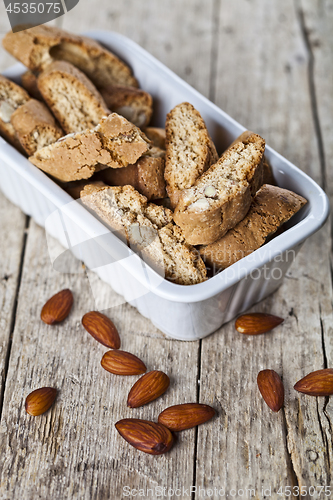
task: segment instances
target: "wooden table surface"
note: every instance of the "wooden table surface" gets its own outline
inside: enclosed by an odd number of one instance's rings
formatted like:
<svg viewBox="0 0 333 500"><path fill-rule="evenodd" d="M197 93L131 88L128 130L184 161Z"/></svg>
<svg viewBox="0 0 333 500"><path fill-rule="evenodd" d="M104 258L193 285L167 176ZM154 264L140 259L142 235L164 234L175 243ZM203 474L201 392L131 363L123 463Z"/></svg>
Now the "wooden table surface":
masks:
<svg viewBox="0 0 333 500"><path fill-rule="evenodd" d="M1 418L0 499L125 499L128 489L147 498L191 498L204 498L202 491L190 492L190 487L212 489L212 498L229 498L288 498L287 486L294 487L291 498L298 498L297 486L306 498L330 498L333 494L319 488L332 485L333 448L332 443L333 408L331 399L300 395L292 388L296 381L313 370L333 366L331 254L331 229L329 223L306 242L278 292L252 309L281 315L286 321L271 334L250 339L237 333L232 322L202 341L187 343L168 339L92 273L83 270L80 262L67 255L63 272L52 268L45 232L1 195L0 200L0 332ZM260 0L147 0L140 2L133 0L80 0L79 5L52 24L77 32L92 29L108 29L122 33L136 41L242 124L262 135L270 145L315 179L332 197L333 191L333 0L282 0L275 2ZM110 303L115 306L105 310L121 332L123 348L141 357L150 369L160 369L170 374L171 387L162 399L135 411L126 408L126 396L136 377L114 377L100 368L100 360L105 350L84 331L80 323L83 313ZM217 411L217 417L203 426L179 434L176 445L168 454L156 457L137 452L121 439L113 424L120 419L131 416L155 420L160 411L169 405L195 401L211 404ZM285 406L278 414L272 413L260 397L256 383L257 372L265 368L274 369L282 376L285 388ZM75 307L66 322L50 328L39 320L41 306L53 293L67 287L75 294ZM24 410L24 399L30 391L41 386L53 386L59 388L59 396L51 411L38 418L29 417ZM0 35L10 29L2 1L0 7ZM0 71L13 61L1 50Z"/></svg>

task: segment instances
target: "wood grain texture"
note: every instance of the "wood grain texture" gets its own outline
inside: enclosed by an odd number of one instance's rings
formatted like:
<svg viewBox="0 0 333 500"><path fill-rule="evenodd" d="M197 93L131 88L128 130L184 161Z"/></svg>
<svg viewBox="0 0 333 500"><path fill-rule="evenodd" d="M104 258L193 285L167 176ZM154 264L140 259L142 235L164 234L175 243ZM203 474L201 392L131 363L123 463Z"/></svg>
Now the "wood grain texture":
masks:
<svg viewBox="0 0 333 500"><path fill-rule="evenodd" d="M148 369L160 369L170 375L171 385L165 395L149 405L133 410L126 407L127 394L138 377L119 377L106 372L99 364L106 349L95 341L82 327L81 318L84 313L95 308L87 276L77 273L78 262L67 253L69 274L55 272L50 264L43 230L32 223L26 252L4 402L4 410L1 422L0 498L63 498L98 499L121 498L123 487L164 487L182 477L188 488L193 483L194 429L181 435L173 449L166 456L154 457L137 452L118 435L114 425L121 418L133 417L157 420L158 414L169 405L194 401L196 397L198 343L174 342L161 337L152 339L147 335L154 327L140 329L140 323L136 323L137 313L128 305L106 311L119 330L123 348L139 356L146 364ZM39 316L42 305L53 294L63 288L70 288L74 295L74 304L71 314L62 324L51 326L42 323ZM41 386L51 386L60 390L56 402L46 414L39 417L30 417L24 410L24 400L31 391ZM100 294L113 293L107 285L100 281Z"/></svg>

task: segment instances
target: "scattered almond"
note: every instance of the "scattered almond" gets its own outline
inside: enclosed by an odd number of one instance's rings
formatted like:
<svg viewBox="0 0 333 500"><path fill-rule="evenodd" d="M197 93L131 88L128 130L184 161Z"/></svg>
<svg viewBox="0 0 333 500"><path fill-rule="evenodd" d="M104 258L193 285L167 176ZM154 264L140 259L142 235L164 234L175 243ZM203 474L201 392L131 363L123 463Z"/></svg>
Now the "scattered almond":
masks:
<svg viewBox="0 0 333 500"><path fill-rule="evenodd" d="M101 313L96 311L92 311L85 314L82 319L82 324L87 331L99 342L109 348L114 349L119 349L121 344L119 334L114 324L108 317Z"/></svg>
<svg viewBox="0 0 333 500"><path fill-rule="evenodd" d="M254 335L262 334L267 332L273 329L284 321L284 319L270 314L262 313L249 313L241 316L237 319L235 323L235 327L237 331L243 334Z"/></svg>
<svg viewBox="0 0 333 500"><path fill-rule="evenodd" d="M312 372L304 377L294 385L294 389L298 391L305 394L315 396L329 396L333 394L333 369L323 369Z"/></svg>
<svg viewBox="0 0 333 500"><path fill-rule="evenodd" d="M118 421L115 425L120 435L131 445L138 450L154 455L159 455L169 451L173 443L173 436L169 429L168 429L161 424L139 419L129 418Z"/></svg>
<svg viewBox="0 0 333 500"><path fill-rule="evenodd" d="M158 418L158 422L164 425L172 431L180 431L188 429L204 423L211 419L215 414L215 410L208 405L196 403L186 403L172 406L161 412Z"/></svg>
<svg viewBox="0 0 333 500"><path fill-rule="evenodd" d="M68 289L64 289L53 296L46 302L42 309L41 314L41 318L44 323L51 325L63 321L69 314L73 304L73 297L72 292Z"/></svg>
<svg viewBox="0 0 333 500"><path fill-rule="evenodd" d="M267 370L260 371L257 377L257 382L259 390L264 400L271 410L275 412L279 411L283 405L284 401L284 389L283 384L280 377L274 370L266 369Z"/></svg>
<svg viewBox="0 0 333 500"><path fill-rule="evenodd" d="M57 390L53 388L49 387L44 387L35 390L28 395L25 402L25 408L27 413L33 416L37 416L42 414L46 412L52 405L55 399L57 394Z"/></svg>
<svg viewBox="0 0 333 500"><path fill-rule="evenodd" d="M110 351L105 353L101 361L101 364L103 368L111 373L118 375L138 375L142 374L146 372L146 367L142 361L137 357L129 352L118 350Z"/></svg>
<svg viewBox="0 0 333 500"><path fill-rule="evenodd" d="M165 393L169 386L170 382L169 378L164 372L155 370L147 373L140 378L133 386L129 393L127 402L127 406L132 408L136 408L144 405L156 399L164 393Z"/></svg>

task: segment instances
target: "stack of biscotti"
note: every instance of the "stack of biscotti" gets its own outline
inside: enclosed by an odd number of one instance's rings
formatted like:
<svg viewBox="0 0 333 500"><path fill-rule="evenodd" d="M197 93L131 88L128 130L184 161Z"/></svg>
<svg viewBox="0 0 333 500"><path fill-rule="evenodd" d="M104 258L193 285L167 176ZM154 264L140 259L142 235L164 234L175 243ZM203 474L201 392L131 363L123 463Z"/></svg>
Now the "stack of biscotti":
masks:
<svg viewBox="0 0 333 500"><path fill-rule="evenodd" d="M263 174L262 162L265 148L265 142L258 134L252 134L247 138L236 143L222 155L220 159L198 178L191 188L183 190L180 195L178 204L175 210L175 221L184 231L186 240L193 245L208 244L212 243L223 236L231 228L244 218L250 207L253 198L256 192L262 184Z"/></svg>
<svg viewBox="0 0 333 500"><path fill-rule="evenodd" d="M138 193L132 186L112 187L97 183L87 185L81 192L81 199L84 204L95 212L111 229L115 231L126 240L133 250L139 253L148 264L167 278L177 284L187 285L200 283L206 280L206 268L201 258L196 250L185 242L181 229L173 223L171 211L163 207L148 203L146 198Z"/></svg>

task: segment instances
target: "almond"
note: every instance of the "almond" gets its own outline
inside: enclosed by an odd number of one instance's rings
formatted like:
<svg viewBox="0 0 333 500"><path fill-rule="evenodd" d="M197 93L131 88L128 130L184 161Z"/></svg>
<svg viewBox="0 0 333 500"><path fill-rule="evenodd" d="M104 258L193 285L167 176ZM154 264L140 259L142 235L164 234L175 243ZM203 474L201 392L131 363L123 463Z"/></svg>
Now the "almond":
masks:
<svg viewBox="0 0 333 500"><path fill-rule="evenodd" d="M132 408L136 408L144 405L156 399L164 393L168 389L170 382L169 378L164 372L155 370L147 373L140 378L133 386L129 393L127 402L127 406Z"/></svg>
<svg viewBox="0 0 333 500"><path fill-rule="evenodd" d="M68 289L64 289L51 297L45 304L42 309L41 314L41 318L44 323L51 325L63 321L69 314L73 304L73 297L72 292Z"/></svg>
<svg viewBox="0 0 333 500"><path fill-rule="evenodd" d="M158 418L158 422L164 425L172 431L180 431L192 428L209 420L215 415L215 410L208 405L196 403L187 403L172 406L161 412Z"/></svg>
<svg viewBox="0 0 333 500"><path fill-rule="evenodd" d="M333 394L333 369L323 369L312 372L304 377L294 385L294 389L298 391L305 394L315 396L329 396Z"/></svg>
<svg viewBox="0 0 333 500"><path fill-rule="evenodd" d="M241 333L251 335L256 335L265 333L271 330L280 324L284 321L284 319L276 316L264 313L249 313L241 316L236 320L235 325L236 330Z"/></svg>
<svg viewBox="0 0 333 500"><path fill-rule="evenodd" d="M129 418L118 421L115 425L120 435L131 445L138 450L154 455L159 455L169 451L173 443L173 436L169 429L168 429L161 424L139 419Z"/></svg>
<svg viewBox="0 0 333 500"><path fill-rule="evenodd" d="M108 317L101 313L96 311L92 311L85 314L82 319L82 324L87 331L99 342L103 345L112 349L120 349L120 339L119 334L114 324Z"/></svg>
<svg viewBox="0 0 333 500"><path fill-rule="evenodd" d="M275 412L279 411L283 405L284 401L284 389L283 384L280 377L274 370L266 369L267 370L260 371L257 377L257 382L259 390L264 400L271 410Z"/></svg>
<svg viewBox="0 0 333 500"><path fill-rule="evenodd" d="M105 353L101 361L101 364L103 368L111 373L118 375L138 375L142 374L146 372L146 367L140 359L134 355L128 352L119 350L109 351Z"/></svg>
<svg viewBox="0 0 333 500"><path fill-rule="evenodd" d="M52 405L55 399L57 394L57 390L53 388L49 387L44 387L35 390L28 395L25 402L25 408L27 413L33 416L37 416L42 414L46 412Z"/></svg>

